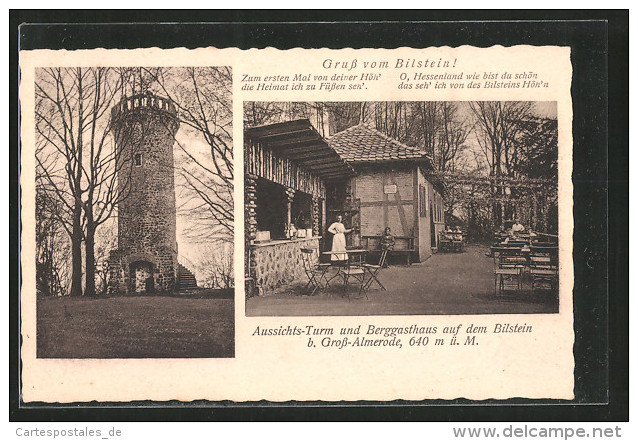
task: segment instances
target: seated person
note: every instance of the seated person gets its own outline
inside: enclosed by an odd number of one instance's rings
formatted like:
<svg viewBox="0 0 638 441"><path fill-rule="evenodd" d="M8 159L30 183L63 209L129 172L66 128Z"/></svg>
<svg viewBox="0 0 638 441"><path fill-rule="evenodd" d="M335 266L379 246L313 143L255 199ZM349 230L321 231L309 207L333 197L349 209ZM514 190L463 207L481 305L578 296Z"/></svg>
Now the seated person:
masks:
<svg viewBox="0 0 638 441"><path fill-rule="evenodd" d="M514 233L517 233L525 231L525 228L520 222L516 221L513 225L511 230L513 234Z"/></svg>
<svg viewBox="0 0 638 441"><path fill-rule="evenodd" d="M392 235L390 227L386 227L383 235L381 238L380 245L382 250L386 250L390 251L394 248L395 242L394 236ZM384 268L388 267L387 259L386 259L383 266Z"/></svg>
<svg viewBox="0 0 638 441"><path fill-rule="evenodd" d="M392 250L394 247L395 241L393 236L391 232L391 228L390 227L386 227L383 236L382 236L380 245L382 250Z"/></svg>

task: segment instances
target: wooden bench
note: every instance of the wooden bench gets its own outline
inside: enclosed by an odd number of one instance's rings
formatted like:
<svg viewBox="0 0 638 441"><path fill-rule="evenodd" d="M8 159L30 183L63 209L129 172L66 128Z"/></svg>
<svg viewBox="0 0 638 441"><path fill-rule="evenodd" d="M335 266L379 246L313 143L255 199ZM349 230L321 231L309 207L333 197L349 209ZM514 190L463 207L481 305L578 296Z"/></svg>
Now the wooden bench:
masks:
<svg viewBox="0 0 638 441"><path fill-rule="evenodd" d="M439 245L438 249L441 251L448 251L463 252L464 249L465 239L464 233L452 231L452 232L441 231L439 234Z"/></svg>
<svg viewBox="0 0 638 441"><path fill-rule="evenodd" d="M410 236L394 236L394 245L393 249L389 250L389 255L394 256L398 255L405 256L407 265L411 265L412 257L416 251L414 247L414 237ZM381 243L382 235L367 235L361 237L362 241L362 247L372 252L381 252Z"/></svg>

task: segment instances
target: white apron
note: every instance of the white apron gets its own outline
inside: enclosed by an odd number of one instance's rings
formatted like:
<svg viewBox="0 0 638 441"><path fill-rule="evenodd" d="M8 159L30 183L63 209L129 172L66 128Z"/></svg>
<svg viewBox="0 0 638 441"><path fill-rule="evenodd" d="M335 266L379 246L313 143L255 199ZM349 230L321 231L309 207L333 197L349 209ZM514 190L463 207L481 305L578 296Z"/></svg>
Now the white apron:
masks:
<svg viewBox="0 0 638 441"><path fill-rule="evenodd" d="M344 251L344 253L332 254L330 259L333 261L344 261L348 259L348 256L346 252L346 243L345 234L346 228L341 222L335 222L328 227L328 231L334 235L332 243L332 252Z"/></svg>

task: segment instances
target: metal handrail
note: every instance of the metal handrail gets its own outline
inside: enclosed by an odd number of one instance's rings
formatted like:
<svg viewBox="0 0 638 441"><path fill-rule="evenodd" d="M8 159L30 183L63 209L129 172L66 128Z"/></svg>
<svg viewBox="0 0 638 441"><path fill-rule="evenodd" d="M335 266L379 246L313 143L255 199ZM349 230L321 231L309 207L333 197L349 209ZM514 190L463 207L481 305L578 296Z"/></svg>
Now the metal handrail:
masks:
<svg viewBox="0 0 638 441"><path fill-rule="evenodd" d="M190 270L192 272L196 266L194 263L184 256L179 254L178 253L177 258L178 263Z"/></svg>

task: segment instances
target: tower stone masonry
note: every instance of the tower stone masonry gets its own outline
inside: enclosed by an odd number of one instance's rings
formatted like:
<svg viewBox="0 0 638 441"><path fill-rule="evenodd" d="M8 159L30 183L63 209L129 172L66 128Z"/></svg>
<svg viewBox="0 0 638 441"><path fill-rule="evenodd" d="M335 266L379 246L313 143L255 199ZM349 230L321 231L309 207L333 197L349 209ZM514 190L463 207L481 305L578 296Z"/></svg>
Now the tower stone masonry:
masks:
<svg viewBox="0 0 638 441"><path fill-rule="evenodd" d="M112 109L111 117L118 155L118 187L122 198L118 206L118 249L111 252L109 264L110 278L108 291L124 293L147 293L155 291L173 291L176 287L178 270L176 228L176 213L173 147L179 124L175 105L168 99L148 93L124 98Z"/></svg>

